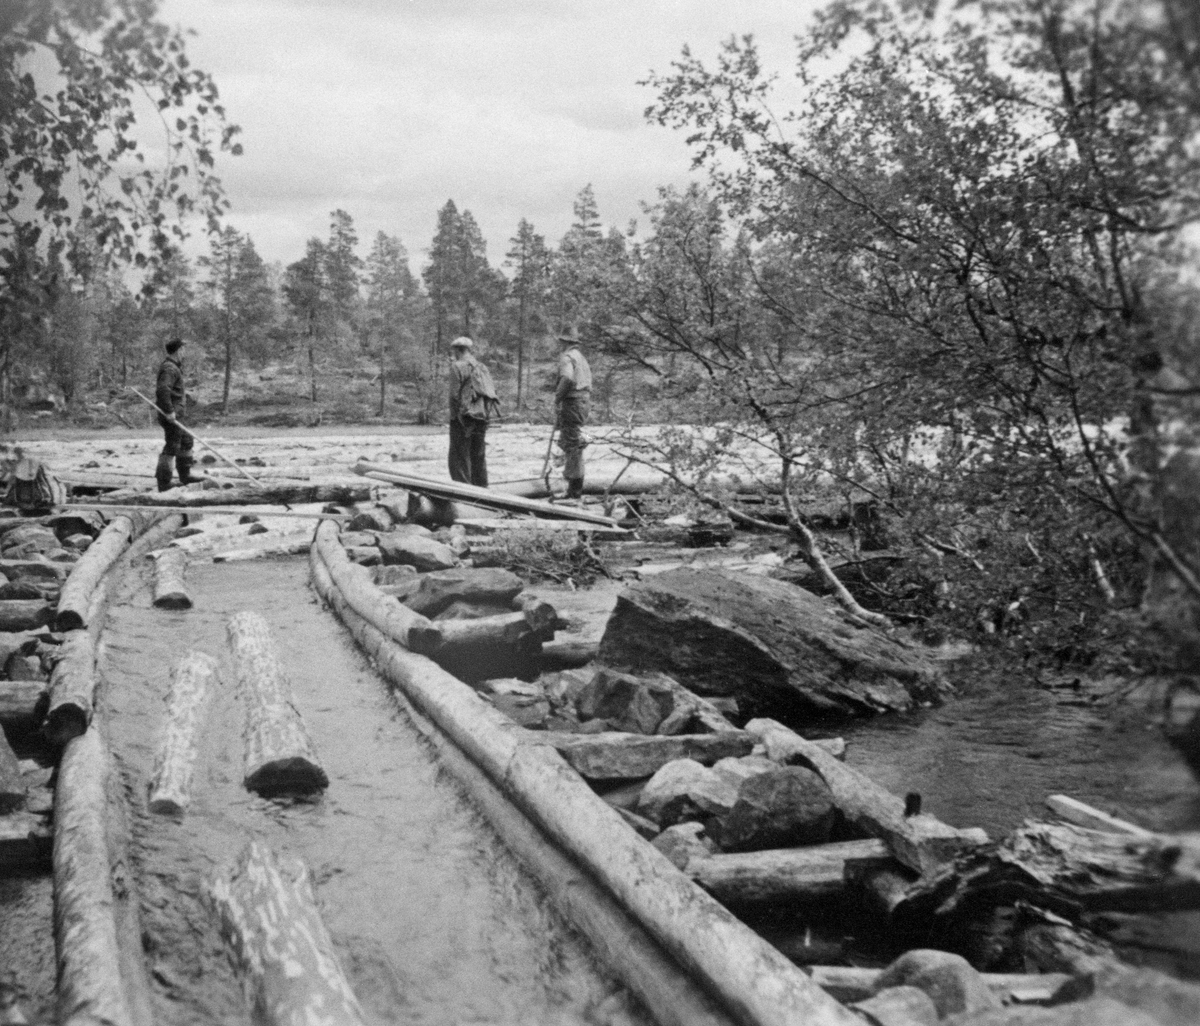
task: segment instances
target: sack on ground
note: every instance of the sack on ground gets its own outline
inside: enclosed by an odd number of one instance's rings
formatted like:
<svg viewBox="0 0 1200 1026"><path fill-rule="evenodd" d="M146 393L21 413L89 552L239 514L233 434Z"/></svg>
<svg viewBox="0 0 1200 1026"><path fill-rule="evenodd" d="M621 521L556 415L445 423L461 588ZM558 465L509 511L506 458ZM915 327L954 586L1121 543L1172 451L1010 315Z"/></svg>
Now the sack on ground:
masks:
<svg viewBox="0 0 1200 1026"><path fill-rule="evenodd" d="M3 500L5 505L14 506L22 510L47 510L65 503L67 498L66 487L40 461L27 457L22 457L12 467L8 475Z"/></svg>
<svg viewBox="0 0 1200 1026"><path fill-rule="evenodd" d="M464 385L464 401L461 407L464 415L479 420L490 420L499 416L499 402L493 380L486 366L477 361L472 363L470 375Z"/></svg>

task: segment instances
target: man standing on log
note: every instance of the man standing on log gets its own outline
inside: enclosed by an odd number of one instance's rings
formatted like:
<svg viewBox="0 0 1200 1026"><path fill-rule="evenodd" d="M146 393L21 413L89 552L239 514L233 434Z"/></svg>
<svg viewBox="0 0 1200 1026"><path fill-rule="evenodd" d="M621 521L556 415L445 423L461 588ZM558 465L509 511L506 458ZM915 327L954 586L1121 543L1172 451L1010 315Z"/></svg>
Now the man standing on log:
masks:
<svg viewBox="0 0 1200 1026"><path fill-rule="evenodd" d="M165 343L166 355L158 370L155 399L158 410L157 421L164 431L164 447L158 459L155 474L158 490L165 491L171 487L173 460L181 485L197 480L190 475L194 460L192 452L194 440L190 432L184 429L180 418L184 410L185 392L182 351L184 341L176 336Z"/></svg>
<svg viewBox="0 0 1200 1026"><path fill-rule="evenodd" d="M572 327L557 336L560 346L555 393L556 424L559 435L559 445L566 457L564 475L567 481L566 498L579 500L583 494L584 474L583 450L586 445L582 430L588 416L592 381L590 367L580 348L580 338L576 328Z"/></svg>
<svg viewBox="0 0 1200 1026"><path fill-rule="evenodd" d="M452 480L485 488L489 485L486 461L486 433L489 420L498 410L498 402L490 372L470 353L474 343L468 336L460 336L451 341L451 360L449 378L449 413L450 417L449 470Z"/></svg>

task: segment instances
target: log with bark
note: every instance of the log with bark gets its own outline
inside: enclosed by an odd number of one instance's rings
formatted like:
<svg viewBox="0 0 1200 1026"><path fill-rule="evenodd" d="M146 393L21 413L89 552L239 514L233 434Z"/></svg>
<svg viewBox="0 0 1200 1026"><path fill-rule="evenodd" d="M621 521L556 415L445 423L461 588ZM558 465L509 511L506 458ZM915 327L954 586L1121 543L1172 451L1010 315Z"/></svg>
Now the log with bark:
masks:
<svg viewBox="0 0 1200 1026"><path fill-rule="evenodd" d="M935 874L914 883L893 915L900 922L922 922L955 917L986 905L1011 904L1022 900L1076 921L1081 914L1103 911L1165 911L1200 908L1200 834L1152 835L1147 837L1117 834L1073 826L1028 821L1003 840L964 855Z"/></svg>
<svg viewBox="0 0 1200 1026"><path fill-rule="evenodd" d="M12 749L3 730L0 730L0 816L24 807L27 792L19 761Z"/></svg>
<svg viewBox="0 0 1200 1026"><path fill-rule="evenodd" d="M854 863L875 866L886 865L894 862L885 844L877 838L800 847L739 853L721 853L689 859L685 872L714 897L726 904L770 901L823 900L840 895L846 887L848 865Z"/></svg>
<svg viewBox="0 0 1200 1026"><path fill-rule="evenodd" d="M51 624L55 618L55 603L40 597L39 599L0 599L0 632L26 632Z"/></svg>
<svg viewBox="0 0 1200 1026"><path fill-rule="evenodd" d="M273 483L261 488L248 485L231 488L219 488L197 491L174 489L167 493L136 491L115 491L96 497L91 501L97 505L164 506L188 508L235 505L272 505L291 506L304 503L333 503L344 505L370 500L372 487L369 483L277 483Z"/></svg>
<svg viewBox="0 0 1200 1026"><path fill-rule="evenodd" d="M246 700L247 727L245 739L244 786L263 795L306 794L328 787L328 779L301 718L293 703L291 686L284 673L266 621L260 614L244 610L228 620L227 631L238 686Z"/></svg>
<svg viewBox="0 0 1200 1026"><path fill-rule="evenodd" d="M109 523L75 565L62 589L54 622L55 630L61 632L77 630L88 626L88 614L91 598L104 576L143 527L144 518L137 515L120 515Z"/></svg>
<svg viewBox="0 0 1200 1026"><path fill-rule="evenodd" d="M96 682L95 667L95 642L93 632L86 630L74 630L65 635L56 657L50 680L50 696L44 733L53 744L62 745L85 732L92 720Z"/></svg>
<svg viewBox="0 0 1200 1026"><path fill-rule="evenodd" d="M536 674L542 642L553 637L553 627L538 630L532 627L526 613L517 611L472 619L440 620L436 625L441 634L441 644L431 656L438 664L463 680L472 681L511 676L529 677Z"/></svg>
<svg viewBox="0 0 1200 1026"><path fill-rule="evenodd" d="M357 612L383 633L412 651L420 653L433 653L442 643L441 629L425 617L409 609L393 597L383 594L375 585L369 570L351 563L340 543L337 523L325 521L318 525L312 546L340 592Z"/></svg>
<svg viewBox="0 0 1200 1026"><path fill-rule="evenodd" d="M630 828L548 745L535 743L536 734L519 729L462 683L427 659L399 647L360 615L339 595L324 564L309 554L315 588L330 603L384 673L555 841L595 876L675 959L701 977L705 985L745 1026L783 1026L801 1021L812 1026L861 1026L861 1020L828 997L796 966L696 886Z"/></svg>
<svg viewBox="0 0 1200 1026"><path fill-rule="evenodd" d="M317 907L310 872L300 859L281 859L262 844L252 840L229 871L204 885L201 896L218 922L241 973L255 1020L273 1026L296 1026L319 1023L325 1026L365 1026L365 1016L343 972L332 940Z"/></svg>
<svg viewBox="0 0 1200 1026"><path fill-rule="evenodd" d="M917 648L904 645L876 629L849 621L842 611L798 587L765 577L715 569L679 568L626 587L619 596L600 643L599 658L608 665L666 671L701 695L734 697L745 712L766 711L782 719L803 720L815 715L850 715L910 709L915 702L938 699L948 688L931 660Z"/></svg>
<svg viewBox="0 0 1200 1026"><path fill-rule="evenodd" d="M33 680L13 681L0 681L0 728L8 731L27 732L41 726L47 712L49 700L49 683L43 680Z"/></svg>
<svg viewBox="0 0 1200 1026"><path fill-rule="evenodd" d="M954 828L927 814L906 815L905 801L840 761L821 745L795 735L792 743L797 754L789 761L804 765L818 773L830 787L835 803L845 819L852 827L868 835L884 840L893 854L900 862L919 873L928 873L936 870L964 851L969 851L987 842L987 833L977 828Z"/></svg>
<svg viewBox="0 0 1200 1026"><path fill-rule="evenodd" d="M179 548L169 547L159 554L155 561L155 579L153 603L157 608L176 609L188 609L192 607L192 599L186 587L185 580L188 561L186 553Z"/></svg>
<svg viewBox="0 0 1200 1026"><path fill-rule="evenodd" d="M688 735L647 735L610 731L592 734L578 734L550 731L537 731L537 741L552 745L581 776L591 780L641 779L650 776L667 763L679 759L691 759L709 766L723 758L750 755L755 739L742 731L723 731L719 733Z"/></svg>
<svg viewBox="0 0 1200 1026"><path fill-rule="evenodd" d="M150 813L180 815L185 811L190 799L190 788L198 738L207 702L218 681L218 663L210 654L193 650L186 653L175 668L168 698L165 728L156 755L154 768L148 787L148 806Z"/></svg>

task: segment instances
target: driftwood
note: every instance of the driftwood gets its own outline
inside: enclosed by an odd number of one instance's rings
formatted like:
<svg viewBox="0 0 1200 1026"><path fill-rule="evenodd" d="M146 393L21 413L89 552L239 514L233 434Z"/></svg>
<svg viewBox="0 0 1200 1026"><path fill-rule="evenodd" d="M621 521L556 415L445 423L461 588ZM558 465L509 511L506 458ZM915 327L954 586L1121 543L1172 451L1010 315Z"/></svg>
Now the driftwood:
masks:
<svg viewBox="0 0 1200 1026"><path fill-rule="evenodd" d="M27 731L41 725L48 707L49 695L49 684L43 680L28 680L24 681L0 681L0 727L6 730Z"/></svg>
<svg viewBox="0 0 1200 1026"><path fill-rule="evenodd" d="M51 624L55 618L55 610L54 603L45 599L0 599L0 632L25 632Z"/></svg>
<svg viewBox="0 0 1200 1026"><path fill-rule="evenodd" d="M333 1026L365 1026L365 1017L339 963L334 945L317 907L309 870L299 859L281 859L257 841L248 844L230 871L205 885L201 895L217 919L242 974L255 1021L274 1026L300 1026L306 1024Z"/></svg>
<svg viewBox="0 0 1200 1026"><path fill-rule="evenodd" d="M796 736L794 741L797 751L796 761L806 764L823 778L833 793L835 803L847 821L858 830L885 841L895 858L918 873L926 873L937 869L960 853L986 843L987 833L977 828L960 829L949 826L929 814L905 815L905 802L857 771L843 764L821 745Z"/></svg>
<svg viewBox="0 0 1200 1026"><path fill-rule="evenodd" d="M61 746L85 732L92 720L96 682L95 667L95 643L93 633L87 630L73 630L64 637L51 674L49 704L44 732L51 742Z"/></svg>
<svg viewBox="0 0 1200 1026"><path fill-rule="evenodd" d="M1200 908L1200 834L1134 836L1117 834L1071 826L1028 821L1002 841L962 856L938 873L915 883L894 915L923 922L928 916L948 917L986 901L1010 904L1021 899L1074 920L1083 912L1114 911L1169 911Z"/></svg>
<svg viewBox="0 0 1200 1026"><path fill-rule="evenodd" d="M665 857L637 835L548 745L535 743L536 734L519 729L466 686L428 660L403 649L359 615L338 593L323 563L310 555L314 586L332 605L384 674L514 801L531 815L544 831L595 876L672 956L695 973L744 1026L787 1026L801 1021L811 1026L861 1026L861 1020L827 996L799 968L680 873Z"/></svg>
<svg viewBox="0 0 1200 1026"><path fill-rule="evenodd" d="M1046 805L1062 819L1077 826L1109 832L1149 838L1152 832L1106 813L1078 800L1065 795L1055 794L1046 798Z"/></svg>
<svg viewBox="0 0 1200 1026"><path fill-rule="evenodd" d="M88 626L89 603L103 577L132 541L139 525L132 516L122 514L109 523L75 565L62 589L54 622L55 630L61 632L77 630Z"/></svg>
<svg viewBox="0 0 1200 1026"><path fill-rule="evenodd" d="M370 498L371 488L370 484L272 484L263 488L245 487L206 489L199 491L173 489L167 493L136 491L115 491L92 499L94 505L163 506L186 508L197 508L235 505L292 505L304 503L335 503L341 505L364 501Z"/></svg>
<svg viewBox="0 0 1200 1026"><path fill-rule="evenodd" d="M416 580L416 588L404 600L406 605L421 615L432 618L454 602L460 600L508 605L523 588L525 583L514 573L499 568L458 568L451 570L435 571L420 575Z"/></svg>
<svg viewBox="0 0 1200 1026"><path fill-rule="evenodd" d="M723 903L737 903L788 900L821 900L840 895L846 886L847 863L886 864L893 861L884 843L876 838L803 847L730 854L724 853L691 858L685 870L699 885Z"/></svg>
<svg viewBox="0 0 1200 1026"><path fill-rule="evenodd" d="M1067 973L1036 973L1008 974L982 973L981 978L990 991L1004 1002L1045 1003L1071 978ZM849 1003L863 1000L874 994L876 982L884 970L857 967L809 965L805 968L814 981L839 1001Z"/></svg>
<svg viewBox="0 0 1200 1026"><path fill-rule="evenodd" d="M755 740L742 731L724 731L719 733L687 735L645 735L612 731L593 734L576 734L546 731L537 731L538 741L552 745L581 776L593 780L638 779L650 776L668 762L686 758L710 765L723 758L750 755Z"/></svg>
<svg viewBox="0 0 1200 1026"><path fill-rule="evenodd" d="M320 763L311 740L292 701L291 687L283 673L267 623L260 614L248 611L235 614L228 620L227 633L239 687L247 702L244 786L267 796L285 793L311 793L328 787L328 778Z"/></svg>
<svg viewBox="0 0 1200 1026"><path fill-rule="evenodd" d="M179 815L185 811L190 799L190 788L198 735L207 701L218 680L218 665L216 659L206 653L193 650L186 653L175 668L169 694L165 728L156 755L154 769L148 788L148 809L153 813Z"/></svg>
<svg viewBox="0 0 1200 1026"><path fill-rule="evenodd" d="M26 799L26 786L23 780L19 760L11 748L4 732L0 729L0 814L6 814L24 806Z"/></svg>
<svg viewBox="0 0 1200 1026"><path fill-rule="evenodd" d="M312 550L317 554L339 590L355 611L387 636L414 652L431 653L441 645L442 635L439 626L409 609L394 598L383 594L374 584L369 571L350 562L339 542L337 525L329 520L319 524L315 533Z"/></svg>
<svg viewBox="0 0 1200 1026"><path fill-rule="evenodd" d="M192 607L192 599L186 588L185 577L188 562L186 553L178 548L168 547L159 554L155 562L155 579L153 604L158 608L175 609L188 609Z"/></svg>

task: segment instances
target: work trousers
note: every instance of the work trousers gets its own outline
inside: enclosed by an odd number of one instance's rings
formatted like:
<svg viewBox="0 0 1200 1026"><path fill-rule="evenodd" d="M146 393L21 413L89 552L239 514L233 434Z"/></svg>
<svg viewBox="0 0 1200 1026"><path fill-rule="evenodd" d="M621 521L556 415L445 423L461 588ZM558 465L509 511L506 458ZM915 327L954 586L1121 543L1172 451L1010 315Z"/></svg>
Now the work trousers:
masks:
<svg viewBox="0 0 1200 1026"><path fill-rule="evenodd" d="M587 392L571 393L559 402L557 424L559 435L559 445L565 456L564 476L568 481L584 479L584 462L583 451L586 444L582 436L582 428L587 421L590 397Z"/></svg>
<svg viewBox="0 0 1200 1026"><path fill-rule="evenodd" d="M450 423L449 455L448 459L450 476L452 480L485 488L489 485L486 461L486 435L488 421L467 417L458 418L452 417Z"/></svg>

